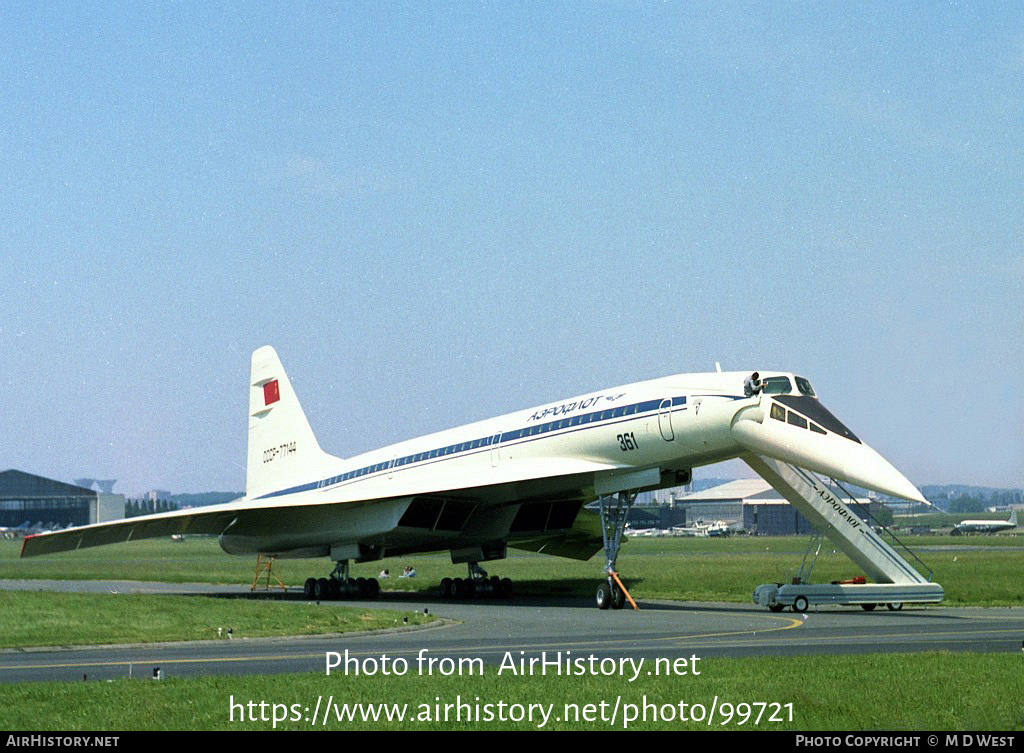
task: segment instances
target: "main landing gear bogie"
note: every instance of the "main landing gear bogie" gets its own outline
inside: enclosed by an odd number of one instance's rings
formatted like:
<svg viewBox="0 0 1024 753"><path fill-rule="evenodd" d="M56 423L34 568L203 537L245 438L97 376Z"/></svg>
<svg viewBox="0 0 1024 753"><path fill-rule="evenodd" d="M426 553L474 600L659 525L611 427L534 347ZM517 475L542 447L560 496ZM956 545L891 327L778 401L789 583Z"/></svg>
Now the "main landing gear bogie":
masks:
<svg viewBox="0 0 1024 753"><path fill-rule="evenodd" d="M353 578L348 576L348 561L339 561L329 577L314 578L310 577L304 583L303 591L306 599L319 601L346 599L377 599L381 593L380 585L376 578Z"/></svg>
<svg viewBox="0 0 1024 753"><path fill-rule="evenodd" d="M477 597L484 597L508 599L513 595L513 584L510 578L500 578L496 576L489 576L476 562L469 562L469 578L443 578L440 584L440 592L443 599L465 599Z"/></svg>

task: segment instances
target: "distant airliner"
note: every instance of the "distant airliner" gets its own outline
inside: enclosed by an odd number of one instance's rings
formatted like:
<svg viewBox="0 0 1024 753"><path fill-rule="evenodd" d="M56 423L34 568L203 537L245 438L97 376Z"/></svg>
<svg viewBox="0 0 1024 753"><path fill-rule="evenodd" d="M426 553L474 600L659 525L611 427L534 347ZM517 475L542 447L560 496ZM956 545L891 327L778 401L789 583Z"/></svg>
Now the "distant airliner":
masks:
<svg viewBox="0 0 1024 753"><path fill-rule="evenodd" d="M951 531L951 535L959 535L971 533L993 533L1013 529L1017 527L1017 511L1013 510L1008 521L994 520L965 520L955 526Z"/></svg>
<svg viewBox="0 0 1024 753"><path fill-rule="evenodd" d="M349 578L349 564L420 552L449 551L452 563L467 563L469 578L441 581L445 596L479 592L508 593L511 582L486 575L478 563L505 558L510 547L585 560L605 548L605 575L596 592L597 606L620 608L628 596L615 568L629 509L639 492L689 483L692 468L736 458L768 457L896 497L923 502L923 496L900 472L856 436L821 404L808 380L792 374L764 371L763 393L744 397L744 380L751 372L683 374L597 391L404 442L344 460L323 452L317 441L274 349L266 345L252 354L246 496L234 502L81 527L26 538L22 557L173 534L216 534L225 552L283 557L328 557L337 564L328 577L305 581L307 597L376 596L378 581ZM584 506L598 500L599 513Z"/></svg>

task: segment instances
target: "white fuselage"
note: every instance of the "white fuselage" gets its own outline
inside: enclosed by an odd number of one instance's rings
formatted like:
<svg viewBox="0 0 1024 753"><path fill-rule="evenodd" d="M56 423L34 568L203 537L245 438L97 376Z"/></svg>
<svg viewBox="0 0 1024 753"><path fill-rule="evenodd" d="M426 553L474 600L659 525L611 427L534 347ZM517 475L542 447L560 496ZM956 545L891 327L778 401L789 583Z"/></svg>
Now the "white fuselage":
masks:
<svg viewBox="0 0 1024 753"><path fill-rule="evenodd" d="M807 379L786 373L762 373L764 392L744 394L750 372L683 374L593 392L413 439L344 460L323 452L274 348L266 345L253 352L249 384L249 431L245 497L230 503L104 523L27 538L21 556L32 556L164 535L216 534L226 552L363 561L404 553L450 550L453 562L476 562L503 557L506 546L587 560L602 544L604 518L584 509L593 500L630 499L639 491L675 486L690 480L692 468L739 457L750 463L765 457L907 499L923 502L920 492L879 454L866 445L820 403Z"/></svg>
<svg viewBox="0 0 1024 753"><path fill-rule="evenodd" d="M573 471L596 472L655 467L686 469L736 457L744 451L730 433L730 420L741 405L756 405L759 399L742 397L742 374L678 375L629 385L540 406L410 440L325 465L319 477L293 486L250 495L253 501L283 497L305 505L310 494L336 502L427 493L519 481Z"/></svg>
<svg viewBox="0 0 1024 753"><path fill-rule="evenodd" d="M386 550L421 551L475 545L488 540L508 540L516 503L573 493L587 502L609 491L630 488L654 489L678 485L690 469L758 451L881 491L919 497L919 493L903 476L828 414L836 431L812 430L768 417L772 397L819 409L817 399L799 393L790 374L764 372L765 379L788 380L790 396L744 396L743 383L749 371L677 375L590 393L410 440L344 460L324 454L315 468L293 473L286 465L299 456L288 436L276 438L274 446L250 448L267 466L260 471L270 478L288 478L289 483L248 490L246 504L302 508L302 519L280 530L263 522L226 529L220 541L229 552L275 552L285 556L360 557L345 551L345 545L375 545ZM452 532L403 531L402 518L415 498L472 499L473 510ZM344 506L346 516L316 516L316 509ZM264 411L259 390L255 391L254 414Z"/></svg>
<svg viewBox="0 0 1024 753"><path fill-rule="evenodd" d="M1000 521L966 520L956 525L953 530L956 533L993 533L1012 530L1017 527L1015 523Z"/></svg>

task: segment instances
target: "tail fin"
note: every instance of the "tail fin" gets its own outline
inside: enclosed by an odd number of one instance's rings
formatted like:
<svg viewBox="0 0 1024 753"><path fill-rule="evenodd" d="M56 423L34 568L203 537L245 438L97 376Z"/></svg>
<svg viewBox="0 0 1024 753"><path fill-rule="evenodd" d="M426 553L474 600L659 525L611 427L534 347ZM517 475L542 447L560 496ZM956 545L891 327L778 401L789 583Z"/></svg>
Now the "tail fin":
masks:
<svg viewBox="0 0 1024 753"><path fill-rule="evenodd" d="M321 450L275 350L270 346L264 346L253 352L251 366L246 494L250 498L314 480L332 457Z"/></svg>
<svg viewBox="0 0 1024 753"><path fill-rule="evenodd" d="M1017 512L1016 508L1012 512L1008 522L1016 526L1018 525Z"/></svg>

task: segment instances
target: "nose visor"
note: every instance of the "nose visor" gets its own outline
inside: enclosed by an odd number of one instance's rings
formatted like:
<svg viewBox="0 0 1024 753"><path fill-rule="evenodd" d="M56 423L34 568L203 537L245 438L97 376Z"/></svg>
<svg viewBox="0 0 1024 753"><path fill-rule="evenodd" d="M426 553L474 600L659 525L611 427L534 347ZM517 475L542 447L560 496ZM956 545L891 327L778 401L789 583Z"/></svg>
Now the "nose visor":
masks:
<svg viewBox="0 0 1024 753"><path fill-rule="evenodd" d="M881 493L913 501L927 503L920 491L899 471L882 456L862 441L816 399L805 396L779 395L771 398L762 397L760 410L742 409L733 419L731 433L738 443L748 450Z"/></svg>

